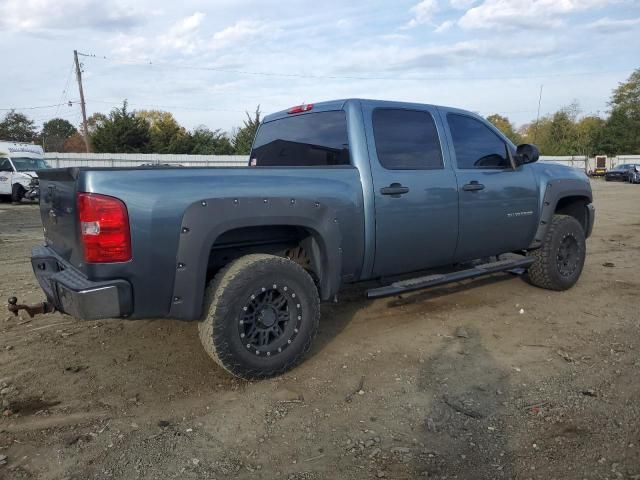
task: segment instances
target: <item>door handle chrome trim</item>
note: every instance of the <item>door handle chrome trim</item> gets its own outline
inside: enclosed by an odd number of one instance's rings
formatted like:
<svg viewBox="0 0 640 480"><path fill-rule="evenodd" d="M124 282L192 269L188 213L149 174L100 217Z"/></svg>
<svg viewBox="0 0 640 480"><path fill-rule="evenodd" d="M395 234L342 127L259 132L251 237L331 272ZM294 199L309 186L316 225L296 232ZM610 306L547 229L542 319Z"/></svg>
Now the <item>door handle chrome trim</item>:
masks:
<svg viewBox="0 0 640 480"><path fill-rule="evenodd" d="M482 190L486 187L485 186L476 181L472 181L469 183L464 185L463 188L464 191L477 191Z"/></svg>

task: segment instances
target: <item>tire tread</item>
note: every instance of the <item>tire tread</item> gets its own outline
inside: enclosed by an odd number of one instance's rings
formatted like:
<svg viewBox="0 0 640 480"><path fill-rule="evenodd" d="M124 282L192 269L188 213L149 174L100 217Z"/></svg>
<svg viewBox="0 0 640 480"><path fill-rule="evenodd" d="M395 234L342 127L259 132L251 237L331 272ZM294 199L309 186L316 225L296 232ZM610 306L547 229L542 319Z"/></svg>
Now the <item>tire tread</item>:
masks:
<svg viewBox="0 0 640 480"><path fill-rule="evenodd" d="M555 214L552 218L542 243L541 247L533 251L529 252L529 256L533 257L536 261L528 268L527 277L530 283L538 287L550 290L560 291L568 289L573 285L567 286L556 281L553 277L551 269L554 264L554 258L555 253L552 250L552 242L557 233L558 229L567 222L575 222L581 230L582 228L575 218L568 215Z"/></svg>
<svg viewBox="0 0 640 480"><path fill-rule="evenodd" d="M249 254L231 262L217 273L206 289L205 296L205 317L198 326L200 338L205 350L212 359L225 370L232 375L247 379L262 379L279 375L289 370L301 362L310 349L318 329L320 313L320 301L317 289L310 275L301 267L295 263L285 258L264 254ZM258 275L264 265L271 265L278 263L297 270L308 285L309 291L313 292L313 315L311 323L311 332L306 340L299 353L279 368L270 370L250 370L233 361L232 356L229 352L225 352L225 341L222 332L225 327L223 319L238 306L232 301L236 298L235 292L240 294L244 283L241 277Z"/></svg>

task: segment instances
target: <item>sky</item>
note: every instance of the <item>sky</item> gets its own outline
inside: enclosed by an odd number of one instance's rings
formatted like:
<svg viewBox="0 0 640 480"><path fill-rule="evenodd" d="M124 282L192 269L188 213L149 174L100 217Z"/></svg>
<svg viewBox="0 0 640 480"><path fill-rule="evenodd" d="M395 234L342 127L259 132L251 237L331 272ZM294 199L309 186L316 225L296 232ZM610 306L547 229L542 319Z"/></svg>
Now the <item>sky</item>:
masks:
<svg viewBox="0 0 640 480"><path fill-rule="evenodd" d="M500 112L519 126L536 118L541 85L541 116L577 101L583 114L606 114L610 92L640 66L640 0L379 0L352 2L333 0L181 0L0 0L0 115L13 108L27 114L39 124L57 115L78 125L81 119L78 90L73 69L73 49L81 53L87 112L108 112L127 98L131 109L158 109L170 111L187 129L202 125L229 131L258 105L265 114L299 104L354 97L407 101L455 106L487 115Z"/></svg>

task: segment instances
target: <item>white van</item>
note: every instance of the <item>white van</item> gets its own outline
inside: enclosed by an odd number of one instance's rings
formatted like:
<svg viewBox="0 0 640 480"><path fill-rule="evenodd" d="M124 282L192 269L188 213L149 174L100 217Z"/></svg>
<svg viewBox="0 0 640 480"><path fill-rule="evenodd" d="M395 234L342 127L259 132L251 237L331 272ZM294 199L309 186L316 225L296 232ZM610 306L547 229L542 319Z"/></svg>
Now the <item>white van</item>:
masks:
<svg viewBox="0 0 640 480"><path fill-rule="evenodd" d="M39 184L36 172L38 170L49 168L44 159L44 153L42 147L33 144L16 142L6 142L0 141L0 197L10 196L13 202L19 202L24 198L34 200L39 197Z"/></svg>

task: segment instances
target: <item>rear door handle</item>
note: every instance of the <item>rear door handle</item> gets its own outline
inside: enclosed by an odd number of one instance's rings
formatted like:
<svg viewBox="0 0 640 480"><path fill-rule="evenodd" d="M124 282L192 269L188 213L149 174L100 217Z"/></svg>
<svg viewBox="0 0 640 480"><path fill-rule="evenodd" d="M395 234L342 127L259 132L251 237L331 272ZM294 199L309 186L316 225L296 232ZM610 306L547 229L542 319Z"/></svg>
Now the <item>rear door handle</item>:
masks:
<svg viewBox="0 0 640 480"><path fill-rule="evenodd" d="M479 182L474 180L467 184L463 185L463 190L468 191L477 191L482 190L486 187L484 185L479 183Z"/></svg>
<svg viewBox="0 0 640 480"><path fill-rule="evenodd" d="M409 192L409 188L401 185L400 183L393 183L387 187L380 188L380 193L383 195L390 195L394 197L398 197Z"/></svg>

